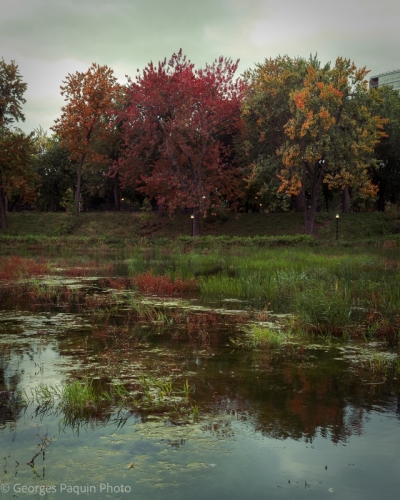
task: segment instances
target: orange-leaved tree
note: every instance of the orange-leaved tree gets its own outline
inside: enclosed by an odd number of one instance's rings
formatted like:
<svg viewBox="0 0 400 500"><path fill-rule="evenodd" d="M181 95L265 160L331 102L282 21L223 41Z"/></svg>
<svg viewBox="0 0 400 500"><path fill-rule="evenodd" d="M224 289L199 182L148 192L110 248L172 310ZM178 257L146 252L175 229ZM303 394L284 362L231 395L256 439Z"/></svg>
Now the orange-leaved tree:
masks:
<svg viewBox="0 0 400 500"><path fill-rule="evenodd" d="M306 201L303 208L305 233L312 234L314 226L318 197L323 182L331 189L336 188L343 189L347 186L357 187L366 195L374 195L378 189L371 182L368 175L371 164L375 162L374 151L375 146L384 135L383 126L386 121L370 112L370 102L375 96L368 91L366 77L368 71L364 68L359 69L347 59L338 58L333 66L329 64L324 67L310 63L302 86L290 95L291 116L284 128L286 139L277 152L282 160L282 166L278 176L281 182L280 191L295 195L301 193Z"/></svg>
<svg viewBox="0 0 400 500"><path fill-rule="evenodd" d="M276 208L287 209L291 201L290 197L284 193L278 193L280 182L277 175L281 168L282 163L276 152L282 145L286 139L284 127L292 115L290 100L291 93L301 88L309 65L315 58L308 60L299 57L293 59L288 56L279 56L274 59L267 59L244 73L244 77L250 89L243 103L242 110L242 116L245 126L238 145L238 149L242 164L250 168L250 174L247 178L248 186L247 192L250 201L259 200L270 210ZM296 206L298 210L302 210L301 196L296 196Z"/></svg>
<svg viewBox="0 0 400 500"><path fill-rule="evenodd" d="M62 146L70 151L71 159L78 161L77 178L75 197L75 211L78 216L81 191L82 168L85 161L89 158L93 161L106 163L108 159L104 154L97 152L95 145L106 139L110 131L107 112L112 108L119 91L117 80L110 68L93 63L86 72L77 72L73 74L68 74L60 91L67 103L62 109L62 116L56 120L52 128L62 140Z"/></svg>

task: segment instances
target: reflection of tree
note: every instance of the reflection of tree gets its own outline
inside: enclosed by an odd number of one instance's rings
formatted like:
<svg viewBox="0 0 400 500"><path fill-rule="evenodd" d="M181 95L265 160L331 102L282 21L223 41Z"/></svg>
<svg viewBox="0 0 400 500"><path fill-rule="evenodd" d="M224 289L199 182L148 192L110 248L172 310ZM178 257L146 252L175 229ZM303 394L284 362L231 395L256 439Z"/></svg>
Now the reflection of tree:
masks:
<svg viewBox="0 0 400 500"><path fill-rule="evenodd" d="M130 389L141 392L140 377L172 379L176 391L180 394L186 376L191 388L188 405L199 405L201 416L216 415L216 421L203 429L221 438L230 438L233 431L224 413L247 422L246 427L251 431L255 429L265 435L278 439L303 439L310 442L320 435L337 443L364 432L363 427L370 411L377 408L392 412L400 411L397 382L388 375L385 383L380 386L376 375L368 375L366 368L343 360L334 360L332 353L320 350L301 353L284 352L276 354L233 352L216 349L214 353L210 350L194 351L194 345L171 343L169 336L147 335L140 349L125 344L127 335L133 335L128 327L119 329L110 327L107 331L115 334L115 342L107 352L114 355L112 363L107 363L101 355L105 353L105 343L94 335L86 342L85 332L78 329L57 335L57 340L44 336L39 346L27 341L23 348L24 357L28 356L33 363L37 358L38 351L51 346L66 362L62 374L70 381L96 378L94 382L99 392L105 390L112 391L111 376L121 377ZM29 413L35 418L44 419L56 414L62 428L70 428L75 433L110 424L120 427L133 417L145 422L147 414L172 415L171 423L179 420L165 400L153 407L142 407L131 399L117 414L112 404L105 403L87 412L65 411L54 414L54 405L29 408ZM10 366L22 365L15 362L18 355L17 348L10 359L0 356L0 425L17 421L23 408L18 399L18 389L23 383L19 372L10 370ZM193 421L189 413L181 418ZM99 354L98 363L92 361Z"/></svg>
<svg viewBox="0 0 400 500"><path fill-rule="evenodd" d="M244 358L243 353L231 354L230 361L213 358L205 362L201 368L201 380L196 383L198 403L201 409L208 401L213 409L227 407L236 410L237 415L252 421L258 431L268 436L280 439L304 439L311 442L318 434L331 439L335 443L346 440L353 435L362 435L366 417L371 410L378 407L391 411L395 410L396 403L393 394L398 393L394 385L396 381L387 380L386 384L376 385L361 382L367 376L363 373L361 379L359 373L342 360L334 360L331 353L317 352L315 362L311 363L304 360L291 360L284 357L271 361L267 371L261 369L262 355L254 354ZM220 372L235 374L229 378L221 377Z"/></svg>
<svg viewBox="0 0 400 500"><path fill-rule="evenodd" d="M0 425L3 426L10 422L15 422L17 421L24 406L19 395L18 386L20 382L20 374L18 373L8 376L7 372L8 364L0 357Z"/></svg>

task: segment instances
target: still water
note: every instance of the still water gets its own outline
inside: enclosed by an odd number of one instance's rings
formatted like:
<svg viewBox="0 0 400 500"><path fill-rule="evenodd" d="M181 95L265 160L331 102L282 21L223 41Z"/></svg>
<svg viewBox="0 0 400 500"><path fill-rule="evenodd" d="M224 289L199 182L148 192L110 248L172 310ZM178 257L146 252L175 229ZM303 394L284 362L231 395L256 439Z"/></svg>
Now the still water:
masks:
<svg viewBox="0 0 400 500"><path fill-rule="evenodd" d="M139 323L131 327L135 338L110 347L101 336L94 337L89 317L83 314L53 311L30 311L21 306L0 311L0 498L58 498L217 499L356 499L397 498L400 482L400 403L398 371L371 374L362 357L378 346L371 344L307 343L266 352L234 350L223 327L216 325L219 341L206 348L174 337L172 325ZM171 379L179 397L169 398L155 406L135 404L101 406L75 418L33 400L23 404L21 393L28 397L41 384L55 387L76 380L89 380L108 389L116 380L135 384L144 377ZM190 386L189 394L182 396L185 380Z"/></svg>

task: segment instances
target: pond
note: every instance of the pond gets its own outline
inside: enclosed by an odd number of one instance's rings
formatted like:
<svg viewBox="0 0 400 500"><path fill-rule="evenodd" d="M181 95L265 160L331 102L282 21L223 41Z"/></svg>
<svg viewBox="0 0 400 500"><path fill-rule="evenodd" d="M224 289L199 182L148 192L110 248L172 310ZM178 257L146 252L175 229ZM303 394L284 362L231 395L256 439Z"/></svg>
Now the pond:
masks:
<svg viewBox="0 0 400 500"><path fill-rule="evenodd" d="M190 294L183 300L150 296L138 298L133 291L100 277L67 278L55 275L36 279L34 296L30 288L13 300L3 294L3 308L0 313L0 487L3 498L87 498L218 499L311 498L368 499L397 497L400 460L400 411L398 349L375 341L351 341L295 338L271 349L239 349L230 340L241 334L246 304L228 300L213 305ZM64 287L57 304L44 294L43 289L56 286ZM80 294L68 302L65 287ZM78 391L86 389L86 402L80 403Z"/></svg>

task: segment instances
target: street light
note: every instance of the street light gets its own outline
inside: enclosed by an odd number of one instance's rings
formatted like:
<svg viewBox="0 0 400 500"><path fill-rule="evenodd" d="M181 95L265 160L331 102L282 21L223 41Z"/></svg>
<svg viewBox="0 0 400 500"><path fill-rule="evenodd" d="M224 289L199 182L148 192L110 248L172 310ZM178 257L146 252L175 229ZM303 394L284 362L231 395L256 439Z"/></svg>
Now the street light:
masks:
<svg viewBox="0 0 400 500"><path fill-rule="evenodd" d="M338 240L338 230L339 218L339 214L336 214L336 240Z"/></svg>
<svg viewBox="0 0 400 500"><path fill-rule="evenodd" d="M194 216L192 213L191 217L192 225L192 238L194 235Z"/></svg>

